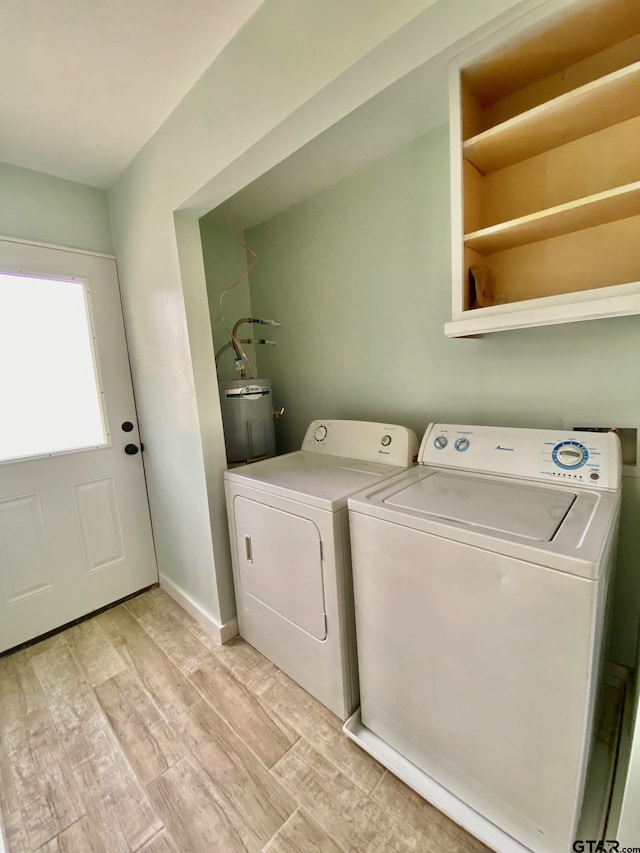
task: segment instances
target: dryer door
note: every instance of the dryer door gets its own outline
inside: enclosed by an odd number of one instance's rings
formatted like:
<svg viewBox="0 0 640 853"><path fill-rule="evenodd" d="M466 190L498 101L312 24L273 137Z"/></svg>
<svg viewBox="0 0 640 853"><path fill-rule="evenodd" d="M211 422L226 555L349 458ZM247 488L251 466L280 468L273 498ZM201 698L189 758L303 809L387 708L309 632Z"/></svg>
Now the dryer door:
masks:
<svg viewBox="0 0 640 853"><path fill-rule="evenodd" d="M244 591L317 639L323 640L327 637L320 532L311 520L285 512L238 495L234 499L235 530L239 577Z"/></svg>

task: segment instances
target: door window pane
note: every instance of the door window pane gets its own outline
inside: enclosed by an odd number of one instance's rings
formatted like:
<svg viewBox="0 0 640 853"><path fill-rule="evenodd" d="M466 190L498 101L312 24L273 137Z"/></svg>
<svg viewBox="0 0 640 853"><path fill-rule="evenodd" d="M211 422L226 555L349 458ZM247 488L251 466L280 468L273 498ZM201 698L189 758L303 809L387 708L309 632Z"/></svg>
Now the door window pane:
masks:
<svg viewBox="0 0 640 853"><path fill-rule="evenodd" d="M0 273L0 461L98 446L106 444L106 435L102 413L101 396L96 371L86 289L84 282L47 279Z"/></svg>

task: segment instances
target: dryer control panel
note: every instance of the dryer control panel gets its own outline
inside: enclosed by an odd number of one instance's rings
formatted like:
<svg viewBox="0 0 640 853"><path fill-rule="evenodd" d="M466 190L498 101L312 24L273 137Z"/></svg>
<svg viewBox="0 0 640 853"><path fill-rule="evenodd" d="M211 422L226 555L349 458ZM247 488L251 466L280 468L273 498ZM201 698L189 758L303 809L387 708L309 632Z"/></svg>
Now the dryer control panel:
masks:
<svg viewBox="0 0 640 853"><path fill-rule="evenodd" d="M407 467L416 463L418 450L418 441L414 431L402 426L377 423L345 420L319 420L311 422L307 430L300 450L364 461L377 462L400 467Z"/></svg>
<svg viewBox="0 0 640 853"><path fill-rule="evenodd" d="M621 455L619 437L614 433L598 433L478 426L431 424L423 437L419 454L421 464L549 482L578 485L605 490L616 490L620 488L621 476Z"/></svg>

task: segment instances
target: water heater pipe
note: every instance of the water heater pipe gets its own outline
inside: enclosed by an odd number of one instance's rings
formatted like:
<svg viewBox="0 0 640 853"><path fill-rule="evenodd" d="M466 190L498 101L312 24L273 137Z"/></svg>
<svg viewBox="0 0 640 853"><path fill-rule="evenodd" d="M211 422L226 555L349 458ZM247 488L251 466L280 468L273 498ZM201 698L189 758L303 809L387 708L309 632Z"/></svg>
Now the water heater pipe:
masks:
<svg viewBox="0 0 640 853"><path fill-rule="evenodd" d="M241 339L237 342L243 344L276 345L275 341L264 339ZM233 342L228 342L219 349L215 356L216 367L220 358L225 351L233 346Z"/></svg>

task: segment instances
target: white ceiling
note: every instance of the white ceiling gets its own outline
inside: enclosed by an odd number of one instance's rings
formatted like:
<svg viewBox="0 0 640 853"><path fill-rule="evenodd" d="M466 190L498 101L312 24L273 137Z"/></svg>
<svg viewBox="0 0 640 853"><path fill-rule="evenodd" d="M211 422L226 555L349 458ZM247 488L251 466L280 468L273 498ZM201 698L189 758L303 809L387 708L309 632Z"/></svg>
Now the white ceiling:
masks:
<svg viewBox="0 0 640 853"><path fill-rule="evenodd" d="M0 161L17 165L98 187L109 187L241 26L264 0L0 0Z"/></svg>

